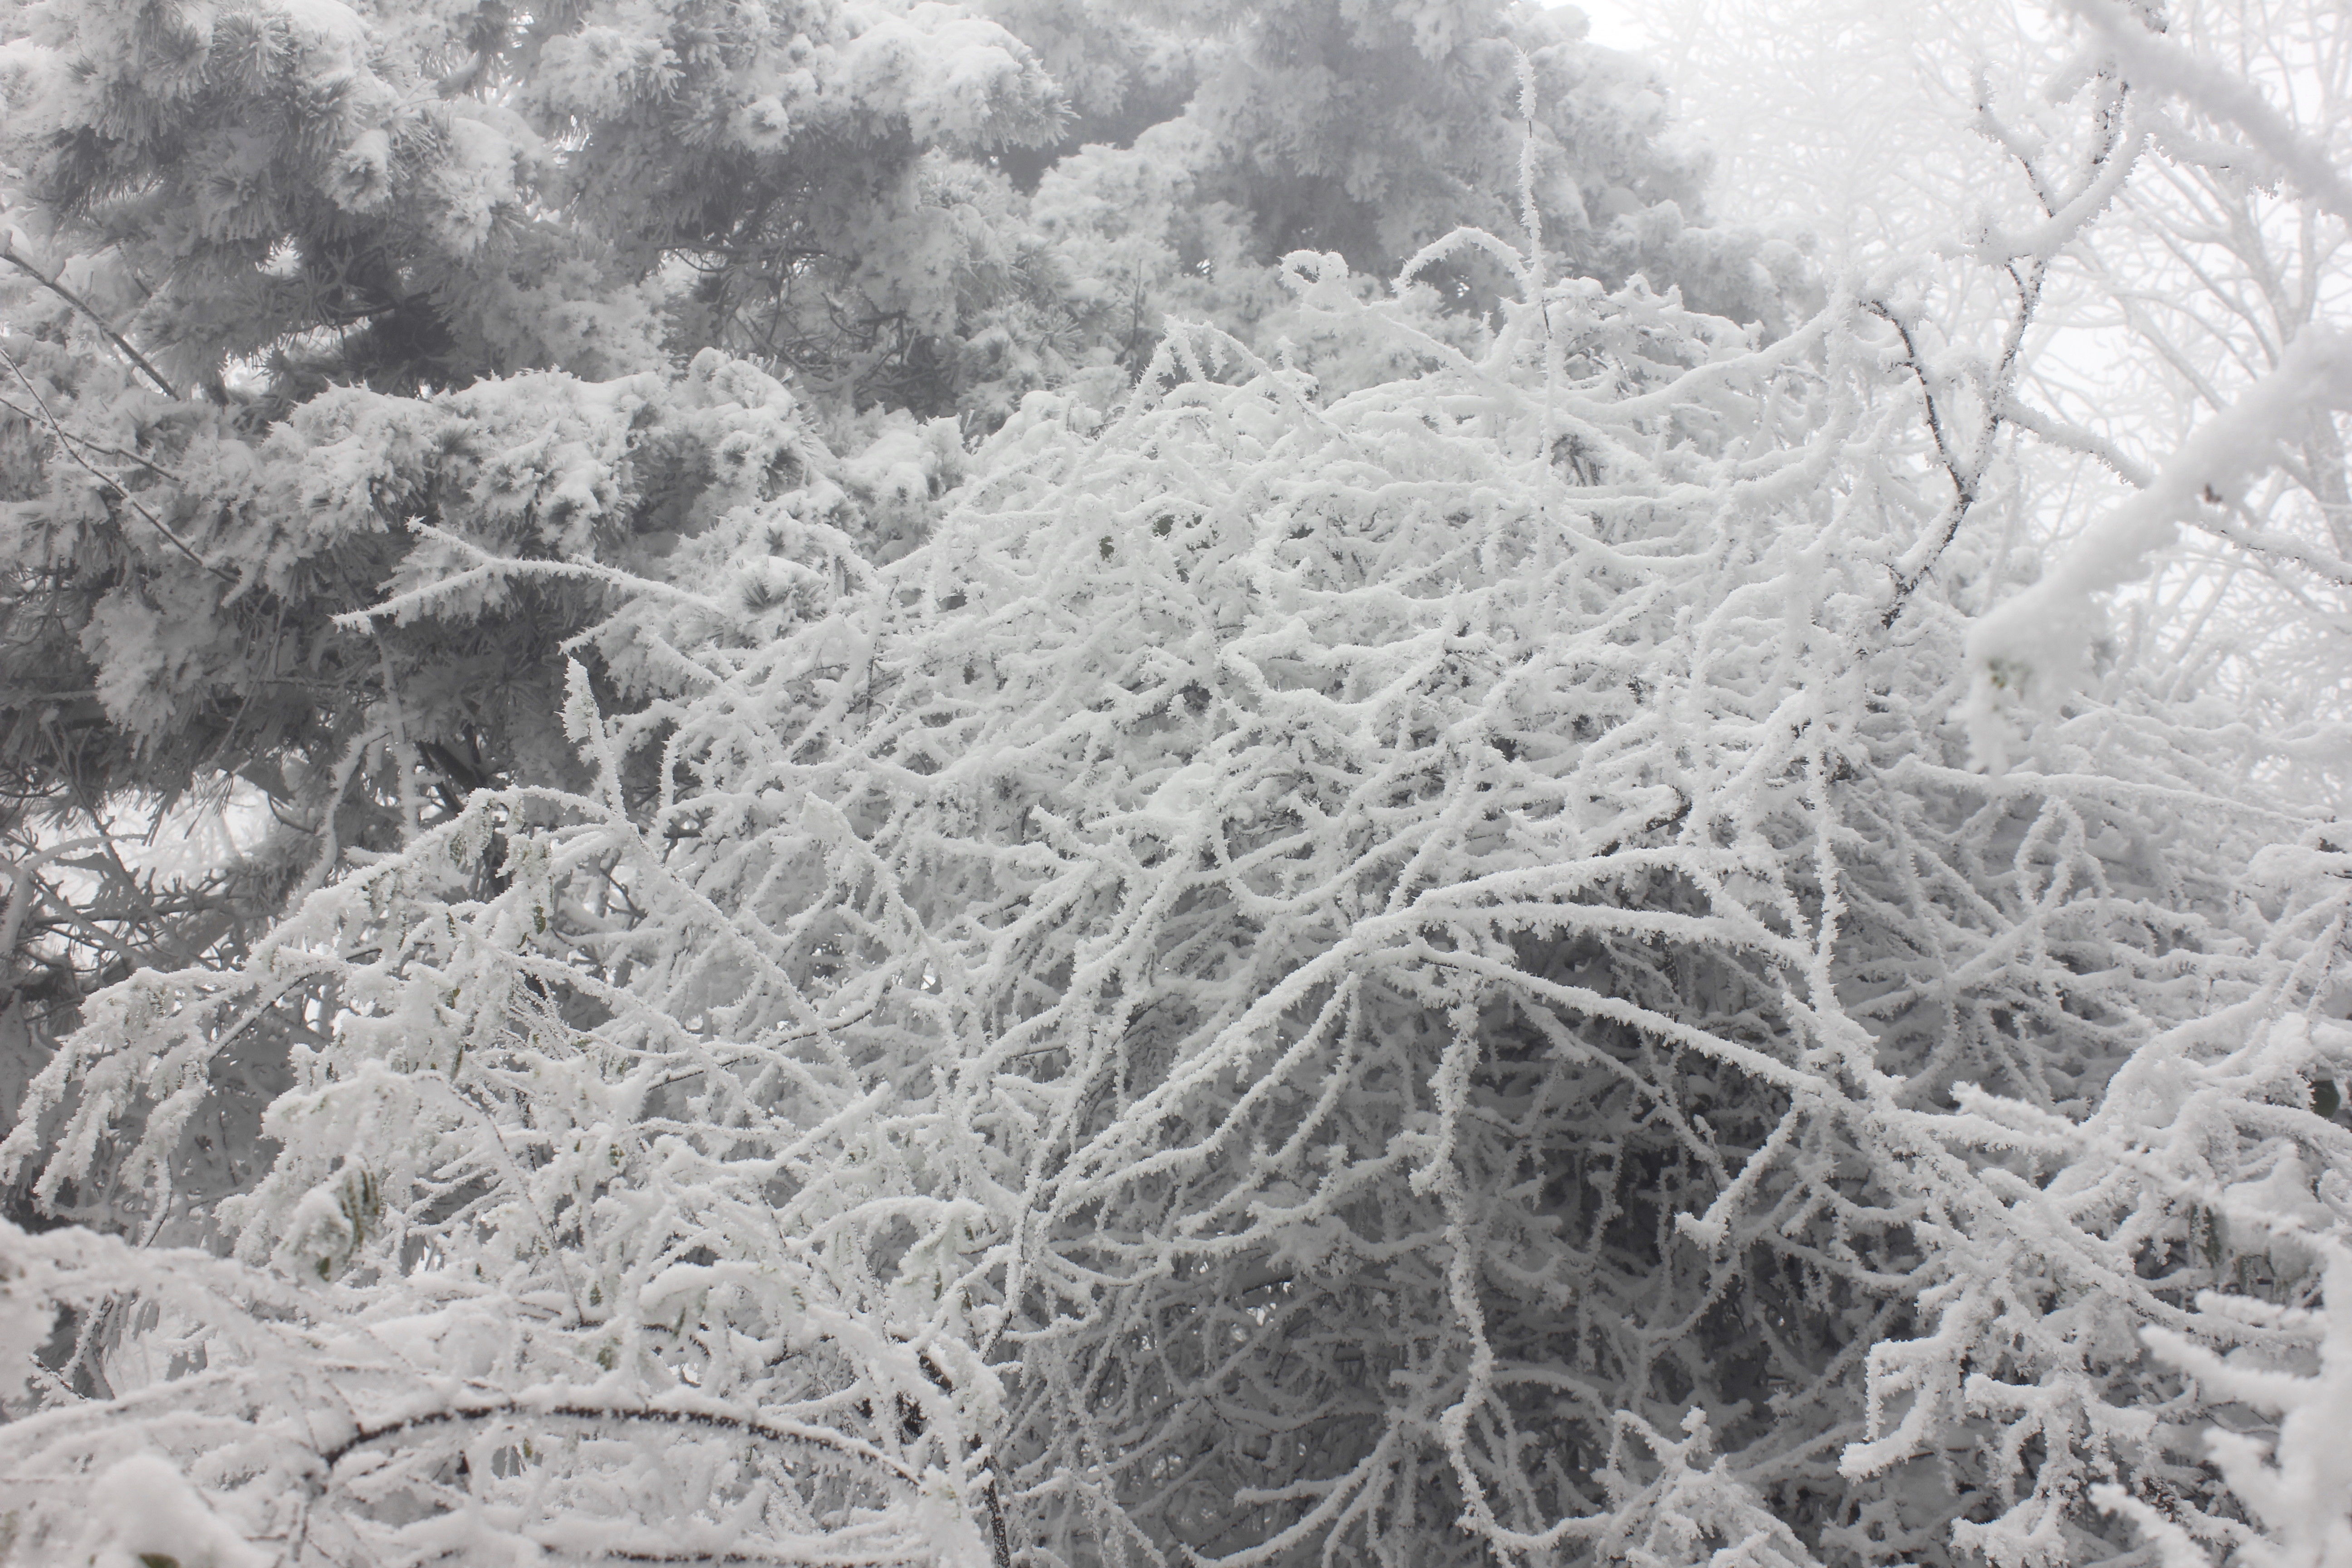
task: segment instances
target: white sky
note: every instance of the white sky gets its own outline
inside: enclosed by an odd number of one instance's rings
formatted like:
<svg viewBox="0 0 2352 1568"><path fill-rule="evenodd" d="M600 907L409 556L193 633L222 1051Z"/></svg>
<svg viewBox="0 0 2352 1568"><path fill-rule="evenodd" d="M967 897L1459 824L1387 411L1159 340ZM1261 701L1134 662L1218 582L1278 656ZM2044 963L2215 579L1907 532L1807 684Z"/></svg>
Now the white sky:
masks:
<svg viewBox="0 0 2352 1568"><path fill-rule="evenodd" d="M1591 26L1591 37L1595 42L1623 50L1638 51L1644 43L1644 36L1637 19L1639 10L1625 0L1558 0L1561 4L1572 4L1588 16Z"/></svg>

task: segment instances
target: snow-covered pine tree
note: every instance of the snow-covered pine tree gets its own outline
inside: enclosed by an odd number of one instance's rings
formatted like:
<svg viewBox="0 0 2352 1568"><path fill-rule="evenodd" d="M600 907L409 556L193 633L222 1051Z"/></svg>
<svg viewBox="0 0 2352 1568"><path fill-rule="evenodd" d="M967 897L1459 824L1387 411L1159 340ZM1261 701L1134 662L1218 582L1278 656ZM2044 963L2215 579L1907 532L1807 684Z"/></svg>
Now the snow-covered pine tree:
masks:
<svg viewBox="0 0 2352 1568"><path fill-rule="evenodd" d="M1367 287L1392 279L1409 258L1465 223L1499 233L1517 225L1521 190L1531 185L1561 268L1616 286L1641 273L1708 312L1783 331L1818 293L1796 247L1707 221L1705 153L1666 127L1664 84L1643 61L1585 43L1578 12L1455 0L1352 6L1312 0L1181 6L1170 25L1155 28L1119 6L1116 31L1101 12L1051 0L1001 0L995 11L1055 60L1075 58L1088 112L1038 178L1033 216L1065 264L1105 311L1097 330L1115 333L1125 317L1131 371L1149 358L1168 313L1265 339L1312 331L1264 265L1297 248L1339 253ZM1475 316L1514 292L1509 270L1478 252L1449 255L1421 276L1446 309ZM1136 126L1118 88L1148 105L1166 98L1171 78L1190 84L1182 112Z"/></svg>
<svg viewBox="0 0 2352 1568"><path fill-rule="evenodd" d="M1978 616L2008 567L1989 518L2013 361L1939 353L1899 289L1854 284L1770 343L1641 284L1556 279L1524 237L1472 229L1414 261L1416 276L1475 247L1517 289L1473 343L1413 294L1370 301L1339 255L1297 253L1281 277L1341 377L1207 325L1175 327L1117 409L1038 392L978 449L919 543L879 548L768 382L718 356L677 419L753 477L639 572L565 557L530 571L597 571L624 605L572 644L562 717L578 782L491 784L315 891L237 967L143 974L101 997L6 1148L56 1193L113 1146L159 1215L212 1062L271 1007L302 1017L268 1176L221 1209L230 1256L8 1233L10 1349L41 1347L60 1300L79 1309L0 1440L16 1552L224 1564L439 1560L1274 1563L2105 1562L2148 1529L2173 1552L2258 1536L2284 1561L2320 1563L2337 1449L2308 1416L2342 1370L2316 1292L2352 1186L2352 1145L2328 1100L2352 1062L2340 976L2352 861L2333 824L2275 799L2239 764L2238 714L2092 667L2045 626ZM2095 52L2074 79L2084 134L2035 151L2058 245L2140 151L2124 76ZM2175 461L2165 495L2231 483L2337 381L2317 348L2310 373ZM446 530L353 625L479 613L483 547ZM2149 541L2146 506L2035 591L2060 610ZM2242 1436L2205 1468L2194 1429L2286 1411L2275 1474Z"/></svg>
<svg viewBox="0 0 2352 1568"><path fill-rule="evenodd" d="M488 780L549 782L575 776L558 727L563 641L606 613L597 572L639 570L710 510L792 476L750 473L695 415L742 378L697 357L720 345L845 390L902 382L912 333L953 334L972 254L1013 246L981 162L993 146L1051 133L1055 95L1026 50L998 27L941 7L582 5L523 17L500 7L54 3L2 11L0 451L0 746L12 792L8 977L35 1039L89 988L147 963L236 962L294 888L335 871L340 846L387 847ZM107 840L140 804L236 790L276 814L279 830L228 876L159 887ZM341 625L457 537L495 556L568 563L561 572L488 565L467 615ZM252 1055L209 1142L220 1179L237 1180L236 1105L274 1092L280 1019ZM922 490L941 447L903 434L872 476L886 491ZM750 372L736 423L804 425L807 405ZM791 442L757 447L789 466Z"/></svg>

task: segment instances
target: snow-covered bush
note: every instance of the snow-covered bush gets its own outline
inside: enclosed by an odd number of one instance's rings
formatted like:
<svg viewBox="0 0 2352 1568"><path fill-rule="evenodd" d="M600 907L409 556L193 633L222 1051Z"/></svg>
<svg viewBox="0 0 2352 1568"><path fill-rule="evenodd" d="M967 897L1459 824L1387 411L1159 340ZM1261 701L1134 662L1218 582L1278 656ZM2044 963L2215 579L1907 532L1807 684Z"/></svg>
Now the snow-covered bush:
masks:
<svg viewBox="0 0 2352 1568"><path fill-rule="evenodd" d="M709 1553L993 1552L1032 1560L1434 1561L1607 1549L1683 1562L1738 1547L1884 1561L1976 1545L2004 1563L2077 1556L2095 1482L2215 1499L2164 1447L2200 1398L2136 1352L2147 1323L2226 1346L2254 1331L2193 1300L2228 1268L2294 1272L2234 1252L2192 1182L2339 1197L2346 1136L2305 1108L2347 1044L2325 1016L2346 885L2333 847L2271 851L2269 905L2232 898L2229 867L2294 826L2187 750L2194 721L2120 700L2044 729L2041 773L1971 773L1957 724L1964 620L1906 563L1928 517L1894 328L1850 296L1769 348L1653 294L1539 280L1473 359L1350 289L1337 258L1299 256L1288 274L1305 306L1418 353L1415 373L1334 399L1210 328L1181 330L1107 425L1038 395L988 446L927 542L885 566L803 500L751 501L719 518L593 640L625 708L610 716L576 667L563 718L593 784L476 792L459 815L313 895L239 973L142 976L107 996L36 1094L77 1093L47 1182L69 1179L130 1105L151 1096L141 1168L158 1183L207 1061L262 1001L301 991L333 1016L268 1119L284 1151L259 1188L222 1206L238 1258L206 1277L268 1323L266 1350L188 1308L89 1354L258 1537L415 1551L458 1537L615 1551L677 1529ZM73 1432L132 1429L68 1406L0 1430L16 1468L83 1469ZM228 1464L186 1412L233 1389L271 1457ZM478 591L471 556L396 601L404 614ZM50 1483L26 1528L61 1530L75 1491Z"/></svg>
<svg viewBox="0 0 2352 1568"><path fill-rule="evenodd" d="M2337 825L2265 792L2232 711L2082 660L2018 695L1979 617L2011 564L1985 533L2037 258L2077 230L2134 150L2118 79L2091 70L2088 151L2048 157L2050 233L2012 256L2021 309L1994 359L1937 352L1899 289L1858 278L1771 341L1648 286L1553 279L1539 249L1465 229L1415 258L1403 282L1475 251L1516 289L1478 334L1302 250L1278 279L1330 362L1180 323L1115 409L1039 390L970 454L934 427L872 418L862 458L830 454L775 381L716 352L646 394L713 465L687 528L623 563L562 541L520 556L495 506L423 540L357 626L479 617L511 579L589 577L621 607L568 640L560 725L575 763L405 816L397 844L354 851L237 965L143 973L96 998L0 1151L58 1200L103 1165L160 1221L215 1063L262 1017L298 1016L268 1174L216 1207L223 1257L63 1233L5 1236L5 1348L40 1347L0 1436L7 1551L318 1563L557 1560L986 1564L1231 1563L2061 1564L2213 1542L2332 1565L2333 1391L2352 1153L2334 1087L2352 1075L2352 855ZM919 542L871 528L939 483ZM621 384L530 383L593 404ZM445 397L507 405L511 381ZM2251 1429L2281 1415L2273 1468Z"/></svg>

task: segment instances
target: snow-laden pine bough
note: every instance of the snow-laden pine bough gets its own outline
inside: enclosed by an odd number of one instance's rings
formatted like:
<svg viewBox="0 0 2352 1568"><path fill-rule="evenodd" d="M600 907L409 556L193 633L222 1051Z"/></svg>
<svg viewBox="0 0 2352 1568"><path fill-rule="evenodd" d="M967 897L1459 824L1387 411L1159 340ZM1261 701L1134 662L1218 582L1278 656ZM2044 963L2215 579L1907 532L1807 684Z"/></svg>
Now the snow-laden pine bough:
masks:
<svg viewBox="0 0 2352 1568"><path fill-rule="evenodd" d="M1945 395L1895 303L1854 289L1769 347L1635 285L1552 284L1499 240L1470 235L1527 279L1481 353L1449 347L1406 303L1364 303L1333 258L1294 257L1286 275L1334 334L1407 368L1343 394L1209 329L1181 329L1107 422L1039 395L992 441L924 545L878 566L805 495L731 512L582 646L564 720L595 781L581 792L500 789L313 894L237 973L144 974L100 999L6 1150L55 1192L109 1159L168 1213L173 1153L215 1054L266 1007L320 1021L268 1120L276 1167L217 1215L230 1259L12 1237L21 1352L70 1307L0 1448L0 1489L21 1551L173 1552L90 1507L138 1486L218 1534L221 1564L515 1560L964 1564L1940 1562L1976 1550L2006 1567L2112 1557L2158 1520L2173 1550L2252 1539L2221 1471L2204 1466L2200 1424L2246 1425L2321 1344L2315 1263L2352 1198L2352 1135L2323 1112L2352 1061L2341 974L2352 846L2245 783L2232 718L2132 686L2006 715L2020 766L1969 771L1966 617L1997 563L1953 506L1958 437L1920 428L1918 390Z"/></svg>

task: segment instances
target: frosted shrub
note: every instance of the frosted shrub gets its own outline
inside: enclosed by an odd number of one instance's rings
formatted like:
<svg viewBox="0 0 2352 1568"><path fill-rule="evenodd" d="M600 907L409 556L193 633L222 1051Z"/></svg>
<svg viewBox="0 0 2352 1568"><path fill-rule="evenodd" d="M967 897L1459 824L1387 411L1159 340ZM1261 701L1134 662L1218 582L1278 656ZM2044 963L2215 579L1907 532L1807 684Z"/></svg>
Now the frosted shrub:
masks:
<svg viewBox="0 0 2352 1568"><path fill-rule="evenodd" d="M477 791L460 814L311 896L236 974L146 975L110 994L37 1092L82 1084L45 1180L69 1180L134 1093L157 1096L143 1169L163 1181L174 1103L260 1002L301 994L332 1020L266 1123L283 1148L265 1182L223 1207L235 1260L25 1239L18 1293L68 1302L110 1400L55 1394L1 1434L23 1541L64 1541L92 1478L142 1452L170 1455L205 1507L299 1563L540 1549L687 1561L1430 1563L1618 1554L1645 1563L1937 1559L1956 1542L2011 1566L2099 1553L2094 1485L2218 1518L2215 1479L2167 1447L2213 1396L2137 1349L2148 1325L2219 1353L2286 1331L2197 1300L2224 1276L2291 1290L2295 1265L2244 1252L2204 1192L2252 1184L2335 1220L2352 1143L2305 1107L2348 1044L2329 1014L2346 857L2315 837L2267 856L2268 900L2233 896L2229 868L2296 826L2201 757L2196 722L2123 696L2035 731L2045 771L1967 772L1962 620L1915 562L1930 487L1888 321L1850 294L1769 348L1645 289L1544 283L1515 252L1471 234L1522 271L1528 296L1469 358L1348 286L1335 258L1288 263L1298 302L1415 368L1326 402L1307 373L1202 327L1178 331L1108 421L1040 394L988 444L925 543L879 567L803 492L738 507L582 647L627 703L607 711L577 668L563 718L593 786ZM402 607L477 591L457 555Z"/></svg>
<svg viewBox="0 0 2352 1568"><path fill-rule="evenodd" d="M1981 618L2006 562L1979 539L2039 272L2137 155L2131 135L2101 132L2012 266L2019 311L1990 359L1936 348L1898 288L1859 279L1770 343L1648 288L1549 279L1540 255L1465 230L1414 259L1404 281L1474 249L1517 284L1486 332L1433 329L1424 296L1370 299L1336 256L1292 255L1280 279L1323 359L1178 325L1116 409L1038 392L969 456L919 544L863 533L842 485L888 490L887 452L935 447L901 426L845 466L731 361L699 360L692 424L761 475L634 571L441 531L360 624L474 616L509 578L588 574L624 606L573 640L562 721L579 784L487 785L312 892L236 970L143 973L97 1000L5 1148L55 1197L106 1160L168 1215L175 1152L215 1059L267 1009L303 1016L268 1176L218 1208L227 1257L9 1234L6 1335L43 1354L0 1439L0 1493L19 1552L257 1552L296 1563L532 1560L987 1564L1601 1563L1745 1568L1982 1560L2023 1568L2232 1543L2259 1562L2337 1563L2336 1387L2352 1138L2332 1116L2352 1061L2343 956L2352 868L2339 828L2250 784L2235 715L2095 668L2085 626ZM2087 534L2120 545L2028 603L2065 606L2137 563L2154 526ZM155 1504L93 1534L92 1510L146 1477ZM2129 126L2123 88L2093 72L2094 121Z"/></svg>

